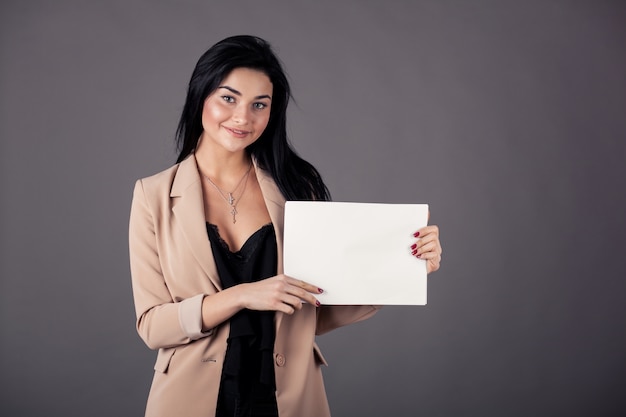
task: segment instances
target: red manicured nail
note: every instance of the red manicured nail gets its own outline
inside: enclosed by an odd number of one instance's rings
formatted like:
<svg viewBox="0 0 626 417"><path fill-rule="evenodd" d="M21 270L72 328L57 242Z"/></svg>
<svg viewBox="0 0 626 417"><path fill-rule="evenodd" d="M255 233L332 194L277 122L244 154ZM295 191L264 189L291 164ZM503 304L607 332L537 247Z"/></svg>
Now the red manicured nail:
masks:
<svg viewBox="0 0 626 417"><path fill-rule="evenodd" d="M417 254L416 256L417 258L421 258L421 255L423 254Z"/></svg>
<svg viewBox="0 0 626 417"><path fill-rule="evenodd" d="M420 233L419 232L415 232L413 236L415 237L419 237Z"/></svg>
<svg viewBox="0 0 626 417"><path fill-rule="evenodd" d="M417 254L417 250L413 250L412 253L412 255L416 255Z"/></svg>
<svg viewBox="0 0 626 417"><path fill-rule="evenodd" d="M316 306L319 307L321 306L321 304L317 299L316 301Z"/></svg>
<svg viewBox="0 0 626 417"><path fill-rule="evenodd" d="M411 244L411 249L416 249L417 248L417 244L413 244L412 246Z"/></svg>
<svg viewBox="0 0 626 417"><path fill-rule="evenodd" d="M318 287L318 292L321 293L325 292L324 291L323 289L319 288Z"/></svg>

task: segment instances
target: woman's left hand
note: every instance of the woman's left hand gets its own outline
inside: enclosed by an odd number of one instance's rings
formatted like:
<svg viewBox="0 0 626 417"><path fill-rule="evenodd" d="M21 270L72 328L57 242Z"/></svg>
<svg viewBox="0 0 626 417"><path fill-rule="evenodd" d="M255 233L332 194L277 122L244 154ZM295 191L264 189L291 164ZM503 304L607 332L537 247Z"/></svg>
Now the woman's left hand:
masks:
<svg viewBox="0 0 626 417"><path fill-rule="evenodd" d="M427 264L427 273L435 272L440 268L442 249L439 239L439 228L435 224L421 228L413 234L417 239L415 243L410 247L412 255L420 259L426 260Z"/></svg>

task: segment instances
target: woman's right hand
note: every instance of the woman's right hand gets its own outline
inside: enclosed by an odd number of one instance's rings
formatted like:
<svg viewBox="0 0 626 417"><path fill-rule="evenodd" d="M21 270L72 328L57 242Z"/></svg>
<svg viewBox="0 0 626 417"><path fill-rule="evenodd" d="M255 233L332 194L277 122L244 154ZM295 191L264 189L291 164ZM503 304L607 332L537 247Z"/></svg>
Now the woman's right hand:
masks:
<svg viewBox="0 0 626 417"><path fill-rule="evenodd" d="M243 307L251 310L272 311L277 311L292 315L296 310L301 310L303 301L313 305L320 306L320 304L313 294L321 294L323 290L313 285L282 274L276 276L252 283L248 283L239 285L241 293Z"/></svg>
<svg viewBox="0 0 626 417"><path fill-rule="evenodd" d="M276 311L291 314L301 309L303 301L319 307L320 303L312 294L319 294L324 291L313 285L282 274L256 282L236 285L218 292L210 296L204 296L202 303L202 330L205 332L228 320L239 311L244 308L261 311Z"/></svg>

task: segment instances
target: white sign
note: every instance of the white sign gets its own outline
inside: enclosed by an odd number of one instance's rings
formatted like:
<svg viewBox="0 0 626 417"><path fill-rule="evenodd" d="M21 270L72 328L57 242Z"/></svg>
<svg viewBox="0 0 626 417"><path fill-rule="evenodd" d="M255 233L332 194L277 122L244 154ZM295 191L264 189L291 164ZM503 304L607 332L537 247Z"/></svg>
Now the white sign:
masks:
<svg viewBox="0 0 626 417"><path fill-rule="evenodd" d="M324 289L324 293L316 296L322 305L358 305L363 304L386 305L426 305L427 279L426 262L412 255L410 247L416 240L413 233L428 223L428 204L392 204L303 201L288 201L285 208L284 241L284 274L305 281Z"/></svg>

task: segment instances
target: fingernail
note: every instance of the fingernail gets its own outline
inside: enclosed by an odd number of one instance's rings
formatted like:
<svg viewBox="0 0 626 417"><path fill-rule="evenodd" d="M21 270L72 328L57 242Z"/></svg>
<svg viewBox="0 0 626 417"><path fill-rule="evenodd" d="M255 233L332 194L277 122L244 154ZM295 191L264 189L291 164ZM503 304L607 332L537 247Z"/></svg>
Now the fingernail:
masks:
<svg viewBox="0 0 626 417"><path fill-rule="evenodd" d="M318 287L318 292L321 293L325 292L324 291L323 289L319 288Z"/></svg>
<svg viewBox="0 0 626 417"><path fill-rule="evenodd" d="M421 258L421 255L423 254L417 254L416 256L417 258Z"/></svg>
<svg viewBox="0 0 626 417"><path fill-rule="evenodd" d="M419 237L420 232L419 234L419 232L415 232L413 236L415 237Z"/></svg>
<svg viewBox="0 0 626 417"><path fill-rule="evenodd" d="M412 246L411 244L411 249L416 249L417 248L417 244L413 244Z"/></svg>
<svg viewBox="0 0 626 417"><path fill-rule="evenodd" d="M413 250L412 253L412 255L416 255L417 254L417 250Z"/></svg>
<svg viewBox="0 0 626 417"><path fill-rule="evenodd" d="M317 300L316 299L316 303L315 303L317 307L320 307L321 305L321 303Z"/></svg>

